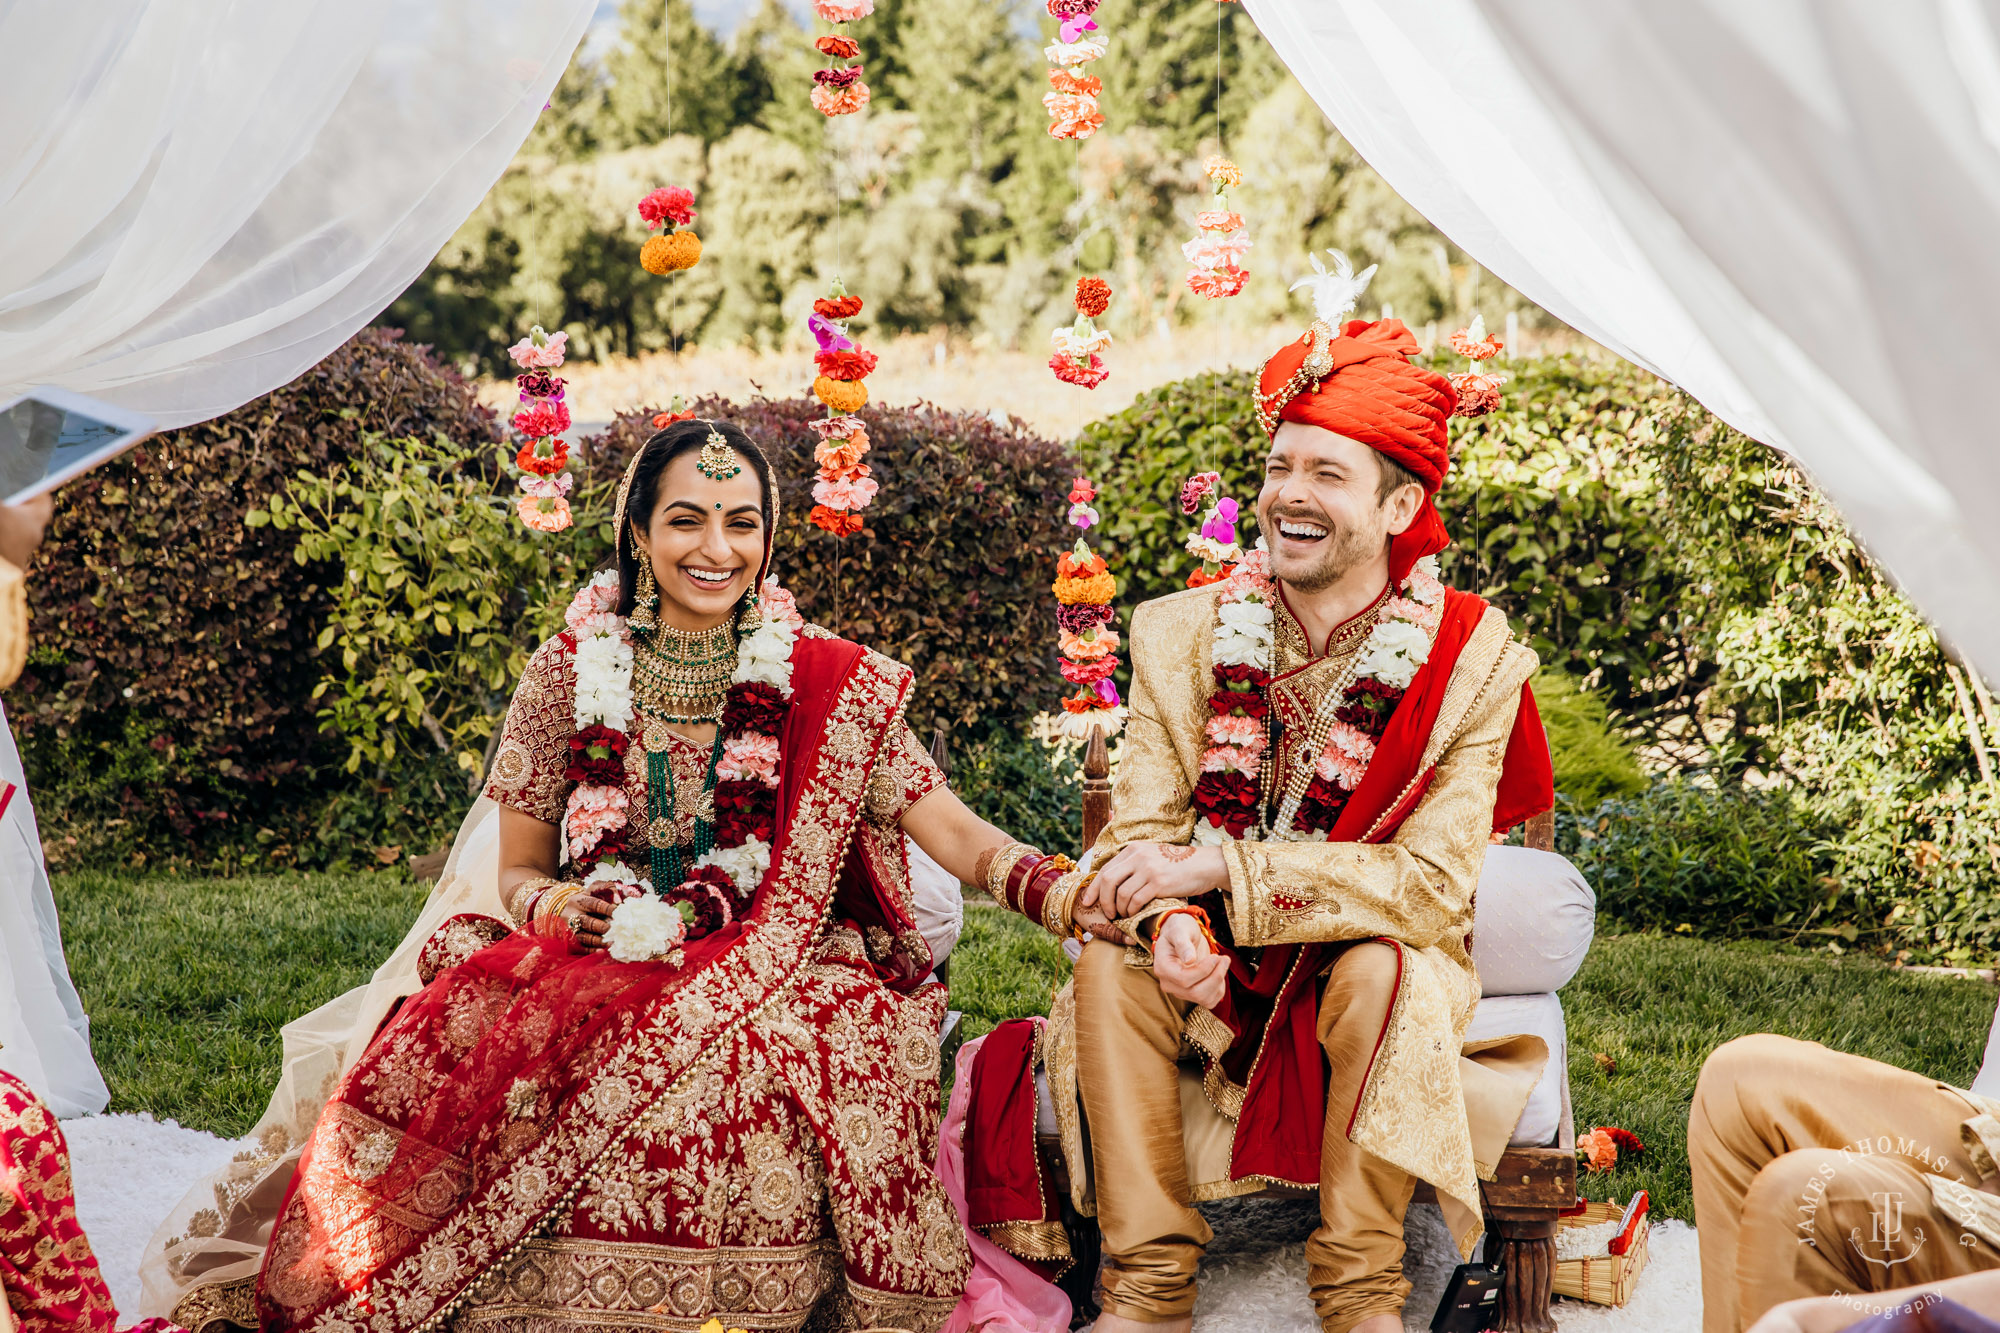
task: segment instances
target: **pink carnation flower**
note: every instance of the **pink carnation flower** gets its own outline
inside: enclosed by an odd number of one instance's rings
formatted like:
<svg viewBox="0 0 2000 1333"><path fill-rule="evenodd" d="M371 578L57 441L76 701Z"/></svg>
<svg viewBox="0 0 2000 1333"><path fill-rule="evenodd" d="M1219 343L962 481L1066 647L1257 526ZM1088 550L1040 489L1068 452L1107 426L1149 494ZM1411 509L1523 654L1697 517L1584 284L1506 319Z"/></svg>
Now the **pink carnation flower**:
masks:
<svg viewBox="0 0 2000 1333"><path fill-rule="evenodd" d="M767 579L763 584L761 602L766 618L784 621L796 625L803 623L803 618L797 609L795 597L774 579Z"/></svg>
<svg viewBox="0 0 2000 1333"><path fill-rule="evenodd" d="M878 489L878 483L868 476L858 476L847 479L827 479L816 482L812 492L815 502L831 509L853 512L865 508L873 501Z"/></svg>
<svg viewBox="0 0 2000 1333"><path fill-rule="evenodd" d="M1243 217L1238 213L1230 211L1212 210L1204 210L1197 213L1196 226L1201 230L1226 232L1242 229L1245 225Z"/></svg>
<svg viewBox="0 0 2000 1333"><path fill-rule="evenodd" d="M1183 253L1188 262L1198 268L1213 270L1236 268L1253 244L1246 235L1238 232L1225 235L1203 234L1183 244Z"/></svg>
<svg viewBox="0 0 2000 1333"><path fill-rule="evenodd" d="M1206 733L1209 740L1216 745L1255 746L1264 739L1263 725L1260 719L1233 715L1223 716L1212 716L1206 725Z"/></svg>
<svg viewBox="0 0 2000 1333"><path fill-rule="evenodd" d="M727 738L717 770L718 777L724 780L759 781L769 785L775 785L780 754L777 737L754 734L744 734Z"/></svg>
<svg viewBox="0 0 2000 1333"><path fill-rule="evenodd" d="M510 422L518 434L531 440L560 435L572 425L569 409L561 399L536 399L528 402L514 412Z"/></svg>
<svg viewBox="0 0 2000 1333"><path fill-rule="evenodd" d="M1086 639L1077 634L1062 630L1059 635L1059 649L1062 655L1080 663L1092 661L1115 652L1121 643L1118 632L1105 628L1098 628L1094 639Z"/></svg>
<svg viewBox="0 0 2000 1333"><path fill-rule="evenodd" d="M551 533L562 531L571 526L572 518L567 500L560 497L540 497L524 494L517 503L517 514L527 526L536 531Z"/></svg>
<svg viewBox="0 0 2000 1333"><path fill-rule="evenodd" d="M1255 775L1262 756L1263 745L1241 745L1223 745L1210 748L1203 757L1202 772L1237 772Z"/></svg>
<svg viewBox="0 0 2000 1333"><path fill-rule="evenodd" d="M865 426L860 417L852 415L811 419L807 424L821 439L848 439L858 434L865 443L866 437Z"/></svg>
<svg viewBox="0 0 2000 1333"><path fill-rule="evenodd" d="M561 331L547 337L545 345L537 347L530 336L509 348L509 354L516 363L525 368L558 368L564 363L567 333Z"/></svg>
<svg viewBox="0 0 2000 1333"><path fill-rule="evenodd" d="M594 578L577 591L565 613L565 623L573 629L580 629L582 622L614 613L619 599L619 584L615 578L601 582Z"/></svg>
<svg viewBox="0 0 2000 1333"><path fill-rule="evenodd" d="M1329 745L1319 758L1316 767L1317 776L1346 790L1353 790L1358 786L1365 772L1367 764L1341 752L1335 745Z"/></svg>
<svg viewBox="0 0 2000 1333"><path fill-rule="evenodd" d="M629 804L627 793L620 787L580 785L571 792L563 821L570 861L578 862L602 841L606 833L626 826Z"/></svg>
<svg viewBox="0 0 2000 1333"><path fill-rule="evenodd" d="M814 9L817 15L826 22L836 24L849 22L867 17L874 12L874 0L815 0Z"/></svg>

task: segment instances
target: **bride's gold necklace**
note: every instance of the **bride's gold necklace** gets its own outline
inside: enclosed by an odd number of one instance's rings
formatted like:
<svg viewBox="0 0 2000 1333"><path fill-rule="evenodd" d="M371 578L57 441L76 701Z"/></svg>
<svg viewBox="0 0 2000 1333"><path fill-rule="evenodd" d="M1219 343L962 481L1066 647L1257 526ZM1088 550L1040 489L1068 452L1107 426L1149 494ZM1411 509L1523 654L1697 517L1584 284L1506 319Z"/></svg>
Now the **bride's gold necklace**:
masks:
<svg viewBox="0 0 2000 1333"><path fill-rule="evenodd" d="M737 667L738 652L736 628L732 618L710 629L688 632L662 624L645 634L633 635L634 661L631 685L636 699L654 719L677 724L718 722L722 714L726 692Z"/></svg>

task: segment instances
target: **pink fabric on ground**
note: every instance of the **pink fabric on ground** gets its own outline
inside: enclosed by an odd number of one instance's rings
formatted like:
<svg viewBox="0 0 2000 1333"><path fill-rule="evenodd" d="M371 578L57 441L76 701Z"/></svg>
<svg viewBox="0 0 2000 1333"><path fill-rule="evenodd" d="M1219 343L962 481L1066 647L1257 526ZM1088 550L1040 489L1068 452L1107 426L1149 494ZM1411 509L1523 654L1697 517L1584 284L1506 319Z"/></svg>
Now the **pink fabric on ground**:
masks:
<svg viewBox="0 0 2000 1333"><path fill-rule="evenodd" d="M966 1202L963 1134L968 1111L974 1062L985 1037L964 1044L958 1055L952 1095L939 1138L937 1172L964 1225L973 1261L963 1297L944 1327L943 1333L1068 1333L1072 1306L1063 1292L965 1224Z"/></svg>

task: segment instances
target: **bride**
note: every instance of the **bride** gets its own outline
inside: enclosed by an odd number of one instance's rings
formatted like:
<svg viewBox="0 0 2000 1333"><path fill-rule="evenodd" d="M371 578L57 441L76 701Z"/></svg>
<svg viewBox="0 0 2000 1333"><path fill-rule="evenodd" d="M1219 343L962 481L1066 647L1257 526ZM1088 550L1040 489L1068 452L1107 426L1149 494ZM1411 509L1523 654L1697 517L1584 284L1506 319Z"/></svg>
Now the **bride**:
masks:
<svg viewBox="0 0 2000 1333"><path fill-rule="evenodd" d="M937 1035L946 1000L913 917L904 833L960 881L975 881L1007 837L956 799L901 719L912 681L909 669L803 622L769 572L777 500L766 459L736 426L686 420L655 434L633 460L619 494L617 566L579 591L562 632L535 653L515 694L486 793L496 813L499 905L516 928L477 911L425 922L413 994L358 999L325 1026L385 1020L358 1057L294 1061L254 1148L216 1185L216 1208L182 1209L148 1257L148 1305L195 1329L255 1319L265 1328L391 1333L439 1327L537 1333L595 1328L692 1329L714 1314L746 1330L831 1326L935 1329L958 1302L968 1261L960 1220L931 1168L939 1111ZM267 1227L252 1315L246 1262ZM315 1125L285 1124L285 1109L318 1105ZM476 852L461 838L448 879ZM328 1097L309 1086L342 1069Z"/></svg>

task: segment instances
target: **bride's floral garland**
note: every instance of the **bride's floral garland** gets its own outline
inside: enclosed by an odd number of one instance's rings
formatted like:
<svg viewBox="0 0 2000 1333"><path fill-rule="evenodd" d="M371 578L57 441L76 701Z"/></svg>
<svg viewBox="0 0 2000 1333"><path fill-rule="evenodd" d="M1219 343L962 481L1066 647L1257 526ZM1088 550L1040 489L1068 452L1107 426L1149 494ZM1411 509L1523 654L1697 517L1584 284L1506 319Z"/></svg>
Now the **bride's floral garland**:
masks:
<svg viewBox="0 0 2000 1333"><path fill-rule="evenodd" d="M1218 602L1213 654L1214 690L1202 767L1192 798L1196 816L1193 842L1209 846L1258 835L1262 824L1260 773L1270 742L1269 702L1277 593L1270 576L1268 552L1256 550L1239 560ZM1285 803L1266 837L1287 841L1324 841L1364 775L1398 702L1427 657L1440 620L1443 594L1434 557L1416 563L1398 596L1392 597L1360 650L1328 722L1311 781L1296 804Z"/></svg>
<svg viewBox="0 0 2000 1333"><path fill-rule="evenodd" d="M716 767L714 848L696 860L685 883L659 889L619 859L628 850L631 812L625 785L625 757L631 745L633 652L627 621L616 613L620 587L617 573L605 570L579 590L564 616L575 641L575 723L566 778L575 783L562 823L564 855L588 889L607 882L623 886L624 900L615 908L607 941L616 960L629 961L670 955L678 946L724 926L747 909L770 862L779 774L779 733L792 695L790 658L803 621L790 594L771 579L762 587L760 624L739 641L738 664L724 700L722 751Z"/></svg>

